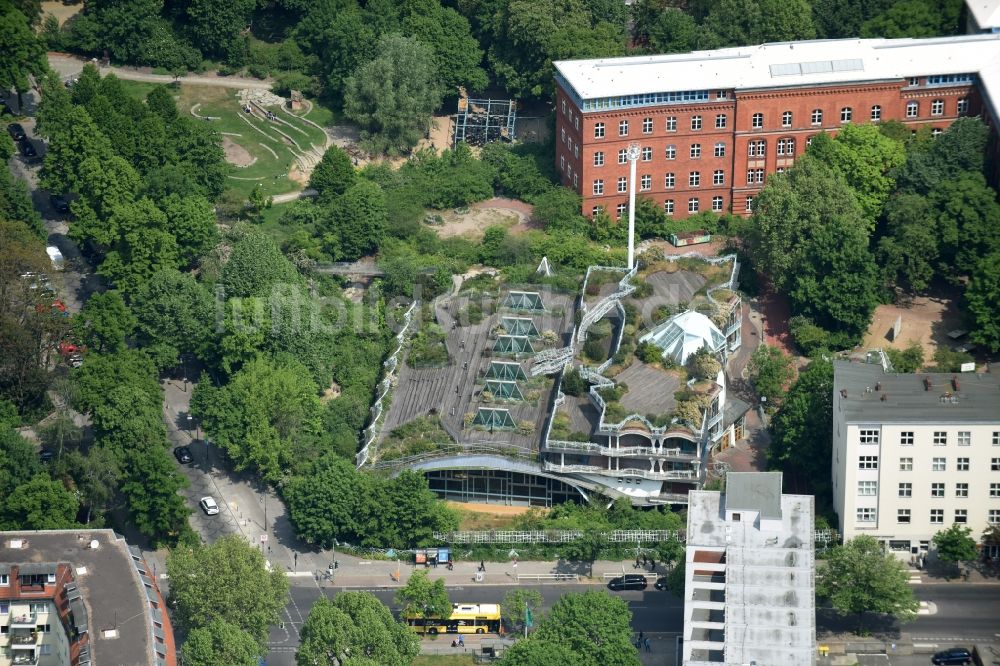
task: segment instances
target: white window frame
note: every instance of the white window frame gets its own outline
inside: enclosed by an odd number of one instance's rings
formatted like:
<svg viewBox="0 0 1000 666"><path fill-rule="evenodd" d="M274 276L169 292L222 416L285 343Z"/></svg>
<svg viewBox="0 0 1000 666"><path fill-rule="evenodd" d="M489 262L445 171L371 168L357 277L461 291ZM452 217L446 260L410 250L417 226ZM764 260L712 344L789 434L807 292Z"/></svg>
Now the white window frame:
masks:
<svg viewBox="0 0 1000 666"><path fill-rule="evenodd" d="M858 488L856 493L860 496L877 496L877 481L863 480L857 482Z"/></svg>
<svg viewBox="0 0 1000 666"><path fill-rule="evenodd" d="M724 177L725 171L723 170L715 170L713 173L713 185L724 185L725 181Z"/></svg>
<svg viewBox="0 0 1000 666"><path fill-rule="evenodd" d="M760 112L757 112L752 115L751 129L762 129L764 122L764 114Z"/></svg>
<svg viewBox="0 0 1000 666"><path fill-rule="evenodd" d="M968 509L954 509L954 518L953 522L959 524L968 524Z"/></svg>
<svg viewBox="0 0 1000 666"><path fill-rule="evenodd" d="M944 114L944 104L945 104L943 99L937 99L932 101L931 106L931 116L940 116Z"/></svg>
<svg viewBox="0 0 1000 666"><path fill-rule="evenodd" d="M969 104L969 100L966 98L961 98L957 100L957 115L962 116L968 114Z"/></svg>
<svg viewBox="0 0 1000 666"><path fill-rule="evenodd" d="M671 172L666 172L664 179L664 185L665 189L674 189L676 186L676 178L675 173Z"/></svg>
<svg viewBox="0 0 1000 666"><path fill-rule="evenodd" d="M865 470L877 470L878 468L879 456L875 455L876 456L858 456L858 469Z"/></svg>
<svg viewBox="0 0 1000 666"><path fill-rule="evenodd" d="M955 498L969 498L969 484L966 482L955 483Z"/></svg>
<svg viewBox="0 0 1000 666"><path fill-rule="evenodd" d="M605 137L605 132L606 130L605 123L599 122L595 123L594 130L594 138L600 139Z"/></svg>
<svg viewBox="0 0 1000 666"><path fill-rule="evenodd" d="M789 128L792 126L793 116L792 111L784 111L782 114L782 128Z"/></svg>
<svg viewBox="0 0 1000 666"><path fill-rule="evenodd" d="M899 462L899 471L905 471L903 472L913 471L913 457L900 457Z"/></svg>
<svg viewBox="0 0 1000 666"><path fill-rule="evenodd" d="M942 457L933 457L932 460L932 471L937 472L947 472L946 458Z"/></svg>
<svg viewBox="0 0 1000 666"><path fill-rule="evenodd" d="M862 445L878 445L880 442L880 431L876 429L861 429L859 432L859 443Z"/></svg>
<svg viewBox="0 0 1000 666"><path fill-rule="evenodd" d="M909 101L906 106L906 118L917 118L919 114L919 103L916 101Z"/></svg>
<svg viewBox="0 0 1000 666"><path fill-rule="evenodd" d="M652 147L643 147L641 150L641 161L648 162L652 161Z"/></svg>
<svg viewBox="0 0 1000 666"><path fill-rule="evenodd" d="M910 524L911 522L912 513L910 509L897 509L897 524Z"/></svg>
<svg viewBox="0 0 1000 666"><path fill-rule="evenodd" d="M933 446L947 446L947 431L933 431Z"/></svg>
<svg viewBox="0 0 1000 666"><path fill-rule="evenodd" d="M700 187L700 171L693 171L689 173L689 187Z"/></svg>
<svg viewBox="0 0 1000 666"><path fill-rule="evenodd" d="M594 196L602 196L604 193L604 183L603 179L594 179L593 184L592 191Z"/></svg>
<svg viewBox="0 0 1000 666"><path fill-rule="evenodd" d="M712 212L722 212L724 207L724 201L722 196L716 196L712 198Z"/></svg>
<svg viewBox="0 0 1000 666"><path fill-rule="evenodd" d="M675 208L675 201L672 199L668 199L664 201L664 211L666 215L673 215Z"/></svg>
<svg viewBox="0 0 1000 666"><path fill-rule="evenodd" d="M640 191L647 191L651 190L651 186L652 180L650 174L644 174L640 176Z"/></svg>
<svg viewBox="0 0 1000 666"><path fill-rule="evenodd" d="M912 498L912 482L899 482L898 487L897 496L901 498Z"/></svg>
<svg viewBox="0 0 1000 666"><path fill-rule="evenodd" d="M723 129L727 127L727 118L726 114L716 114L715 127L718 129Z"/></svg>
<svg viewBox="0 0 1000 666"><path fill-rule="evenodd" d="M618 156L618 164L624 164L628 163L628 153L627 149L619 149Z"/></svg>
<svg viewBox="0 0 1000 666"><path fill-rule="evenodd" d="M960 457L956 459L956 471L960 471L965 472L970 471L970 457Z"/></svg>
<svg viewBox="0 0 1000 666"><path fill-rule="evenodd" d="M690 147L689 156L690 154L690 159L700 159L701 155L701 143L693 143Z"/></svg>
<svg viewBox="0 0 1000 666"><path fill-rule="evenodd" d="M915 439L914 431L902 431L900 434L900 446L913 446Z"/></svg>
<svg viewBox="0 0 1000 666"><path fill-rule="evenodd" d="M876 522L876 517L877 513L875 507L858 507L856 510L856 521L859 523L869 523Z"/></svg>
<svg viewBox="0 0 1000 666"><path fill-rule="evenodd" d="M853 111L852 107L843 107L841 110L841 123L846 123L851 122L853 115Z"/></svg>
<svg viewBox="0 0 1000 666"><path fill-rule="evenodd" d="M957 445L961 447L964 446L971 446L971 438L972 434L971 431L957 431Z"/></svg>
<svg viewBox="0 0 1000 666"><path fill-rule="evenodd" d="M941 482L935 482L931 484L930 498L945 498L945 483Z"/></svg>
<svg viewBox="0 0 1000 666"><path fill-rule="evenodd" d="M714 156L718 158L721 157L725 157L726 149L726 143L720 142L715 144L714 151Z"/></svg>
<svg viewBox="0 0 1000 666"><path fill-rule="evenodd" d="M642 125L642 134L652 134L653 130L653 120L651 117L643 118Z"/></svg>
<svg viewBox="0 0 1000 666"><path fill-rule="evenodd" d="M691 116L691 121L690 126L692 131L700 131L702 128L702 116L698 115Z"/></svg>
<svg viewBox="0 0 1000 666"><path fill-rule="evenodd" d="M882 114L882 107L879 105L873 105L871 108L871 113L870 117L873 122L877 122L881 120Z"/></svg>
<svg viewBox="0 0 1000 666"><path fill-rule="evenodd" d="M697 197L689 198L688 206L688 210L689 214L699 213L700 207L700 201Z"/></svg>
<svg viewBox="0 0 1000 666"><path fill-rule="evenodd" d="M619 137L627 137L629 134L629 120L619 120Z"/></svg>
<svg viewBox="0 0 1000 666"><path fill-rule="evenodd" d="M929 515L929 520L930 524L944 524L944 509L931 509Z"/></svg>
<svg viewBox="0 0 1000 666"><path fill-rule="evenodd" d="M745 201L745 211L752 213L753 209L754 196L748 195Z"/></svg>
<svg viewBox="0 0 1000 666"><path fill-rule="evenodd" d="M593 163L595 167L603 167L605 162L605 155L603 151L595 151L593 160L594 159Z"/></svg>
<svg viewBox="0 0 1000 666"><path fill-rule="evenodd" d="M668 116L666 119L666 132L677 132L677 116Z"/></svg>
<svg viewBox="0 0 1000 666"><path fill-rule="evenodd" d="M665 148L665 160L675 160L677 151L676 149L676 145L667 145Z"/></svg>
<svg viewBox="0 0 1000 666"><path fill-rule="evenodd" d="M823 111L820 109L814 109L811 114L811 125L816 126L822 125L823 119Z"/></svg>
<svg viewBox="0 0 1000 666"><path fill-rule="evenodd" d="M617 178L617 193L624 193L628 191L628 178L626 177L622 176Z"/></svg>

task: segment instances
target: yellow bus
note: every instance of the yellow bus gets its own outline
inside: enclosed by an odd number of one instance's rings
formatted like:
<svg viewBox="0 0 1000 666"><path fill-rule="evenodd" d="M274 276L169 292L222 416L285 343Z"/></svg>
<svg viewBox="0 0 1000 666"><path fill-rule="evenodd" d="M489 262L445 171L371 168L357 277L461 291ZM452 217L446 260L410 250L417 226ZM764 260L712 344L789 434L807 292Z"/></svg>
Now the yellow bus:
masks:
<svg viewBox="0 0 1000 666"><path fill-rule="evenodd" d="M501 633L501 614L499 604L481 604L453 603L451 616L447 618L423 618L413 614L404 615L402 620L416 632L434 635L441 633L477 634L494 633Z"/></svg>

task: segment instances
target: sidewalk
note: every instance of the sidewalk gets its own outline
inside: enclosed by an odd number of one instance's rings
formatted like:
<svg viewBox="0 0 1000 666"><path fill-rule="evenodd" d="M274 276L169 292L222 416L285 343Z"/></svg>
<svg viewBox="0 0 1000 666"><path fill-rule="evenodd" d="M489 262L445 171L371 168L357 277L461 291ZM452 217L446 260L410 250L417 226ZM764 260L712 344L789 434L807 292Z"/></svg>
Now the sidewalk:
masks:
<svg viewBox="0 0 1000 666"><path fill-rule="evenodd" d="M512 563L485 562L486 571L481 577L477 575L480 562L458 561L450 572L445 565L426 568L431 580L443 579L448 587L471 585L490 585L589 584L604 587L611 578L625 574L645 573L651 589L658 576L665 576L667 572L662 565L658 565L655 572L633 568L634 562L600 560L594 563L593 578L588 577L590 569L589 563L561 561L520 561L516 566ZM303 569L301 556L298 572L288 571L293 583L298 579L309 579L325 586L368 589L401 587L414 571L426 567L407 561L366 560L338 552L339 567L330 579L325 563L321 569Z"/></svg>

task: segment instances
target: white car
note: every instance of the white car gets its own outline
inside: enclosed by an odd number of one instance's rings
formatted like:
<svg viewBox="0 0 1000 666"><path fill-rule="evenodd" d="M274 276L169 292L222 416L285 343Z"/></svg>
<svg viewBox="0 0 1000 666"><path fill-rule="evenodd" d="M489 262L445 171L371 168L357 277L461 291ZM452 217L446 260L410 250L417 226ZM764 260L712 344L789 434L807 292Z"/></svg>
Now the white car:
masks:
<svg viewBox="0 0 1000 666"><path fill-rule="evenodd" d="M208 515L217 515L220 511L219 507L215 501L210 495L202 498L199 503L204 512Z"/></svg>

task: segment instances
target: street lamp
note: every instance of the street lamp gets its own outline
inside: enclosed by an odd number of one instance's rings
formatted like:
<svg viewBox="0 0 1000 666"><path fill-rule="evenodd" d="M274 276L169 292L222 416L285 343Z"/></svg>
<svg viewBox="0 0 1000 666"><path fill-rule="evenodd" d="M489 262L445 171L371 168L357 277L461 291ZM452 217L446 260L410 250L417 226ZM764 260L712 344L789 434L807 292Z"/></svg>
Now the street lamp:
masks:
<svg viewBox="0 0 1000 666"><path fill-rule="evenodd" d="M640 148L637 143L633 143L628 146L626 155L630 163L629 190L628 223L628 267L630 271L635 267L634 256L635 216L636 168L636 164L640 154Z"/></svg>

